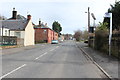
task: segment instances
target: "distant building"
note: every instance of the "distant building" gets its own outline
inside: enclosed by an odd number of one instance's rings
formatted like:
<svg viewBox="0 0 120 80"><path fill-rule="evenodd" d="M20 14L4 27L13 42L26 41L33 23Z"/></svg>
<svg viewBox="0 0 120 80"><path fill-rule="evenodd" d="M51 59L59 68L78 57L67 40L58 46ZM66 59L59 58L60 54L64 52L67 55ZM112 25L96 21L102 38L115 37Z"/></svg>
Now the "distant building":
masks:
<svg viewBox="0 0 120 80"><path fill-rule="evenodd" d="M17 17L17 10L16 12L14 8L13 10L13 14L12 18L11 18L7 20L1 20L0 23L2 23L2 25L0 25L0 36L17 36L17 44L20 45L28 46L29 45L34 45L34 30L33 25L31 19L31 15L27 15L27 19L17 19L16 15Z"/></svg>
<svg viewBox="0 0 120 80"><path fill-rule="evenodd" d="M58 40L61 41L59 42L64 41L64 36L62 35L61 34Z"/></svg>
<svg viewBox="0 0 120 80"><path fill-rule="evenodd" d="M43 22L42 24L41 21L39 21L39 25L37 25L34 27L35 31L35 42L42 42L51 43L52 40L58 40L58 33L54 31L47 26L47 22L44 26Z"/></svg>
<svg viewBox="0 0 120 80"><path fill-rule="evenodd" d="M63 34L65 40L72 40L73 39L73 35L71 34Z"/></svg>

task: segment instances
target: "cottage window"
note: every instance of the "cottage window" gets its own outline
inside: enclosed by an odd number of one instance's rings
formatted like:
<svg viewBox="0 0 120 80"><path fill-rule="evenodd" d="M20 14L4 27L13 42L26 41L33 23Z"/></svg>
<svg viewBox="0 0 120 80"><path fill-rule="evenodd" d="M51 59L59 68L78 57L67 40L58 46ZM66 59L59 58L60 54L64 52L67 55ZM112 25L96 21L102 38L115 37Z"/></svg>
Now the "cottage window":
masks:
<svg viewBox="0 0 120 80"><path fill-rule="evenodd" d="M7 36L7 30L5 30L5 36Z"/></svg>
<svg viewBox="0 0 120 80"><path fill-rule="evenodd" d="M15 36L17 36L17 38L20 38L20 32L15 32Z"/></svg>

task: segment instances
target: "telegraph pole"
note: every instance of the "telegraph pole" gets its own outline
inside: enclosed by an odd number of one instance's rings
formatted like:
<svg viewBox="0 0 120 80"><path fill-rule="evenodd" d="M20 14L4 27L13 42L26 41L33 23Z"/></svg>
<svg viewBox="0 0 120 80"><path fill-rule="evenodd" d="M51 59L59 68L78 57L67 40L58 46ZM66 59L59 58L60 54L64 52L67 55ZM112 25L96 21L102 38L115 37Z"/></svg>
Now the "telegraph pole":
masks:
<svg viewBox="0 0 120 80"><path fill-rule="evenodd" d="M88 32L89 34L90 22L90 7L88 7Z"/></svg>
<svg viewBox="0 0 120 80"><path fill-rule="evenodd" d="M88 7L88 46L90 46L89 34L90 30L89 32L90 24L90 7Z"/></svg>

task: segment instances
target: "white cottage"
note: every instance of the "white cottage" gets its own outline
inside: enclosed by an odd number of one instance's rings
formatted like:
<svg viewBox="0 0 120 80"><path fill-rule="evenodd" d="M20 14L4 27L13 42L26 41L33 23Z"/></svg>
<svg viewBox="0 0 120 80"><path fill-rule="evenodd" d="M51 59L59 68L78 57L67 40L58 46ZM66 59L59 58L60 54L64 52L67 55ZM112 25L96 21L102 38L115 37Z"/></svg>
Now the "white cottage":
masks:
<svg viewBox="0 0 120 80"><path fill-rule="evenodd" d="M31 19L31 15L26 16L29 17L25 20L3 20L1 21L2 25L0 28L1 32L1 36L17 36L17 44L20 45L28 46L29 45L34 45L34 30L33 25ZM3 34L2 32L3 30Z"/></svg>

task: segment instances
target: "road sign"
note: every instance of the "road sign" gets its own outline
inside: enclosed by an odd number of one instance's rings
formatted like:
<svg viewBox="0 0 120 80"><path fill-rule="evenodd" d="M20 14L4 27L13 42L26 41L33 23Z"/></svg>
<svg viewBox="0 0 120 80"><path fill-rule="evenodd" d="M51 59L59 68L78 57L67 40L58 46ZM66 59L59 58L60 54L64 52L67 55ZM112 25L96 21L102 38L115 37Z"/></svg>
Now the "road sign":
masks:
<svg viewBox="0 0 120 80"><path fill-rule="evenodd" d="M106 17L110 18L110 26L109 39L109 57L111 54L111 45L112 33L112 13L105 13L105 17Z"/></svg>

